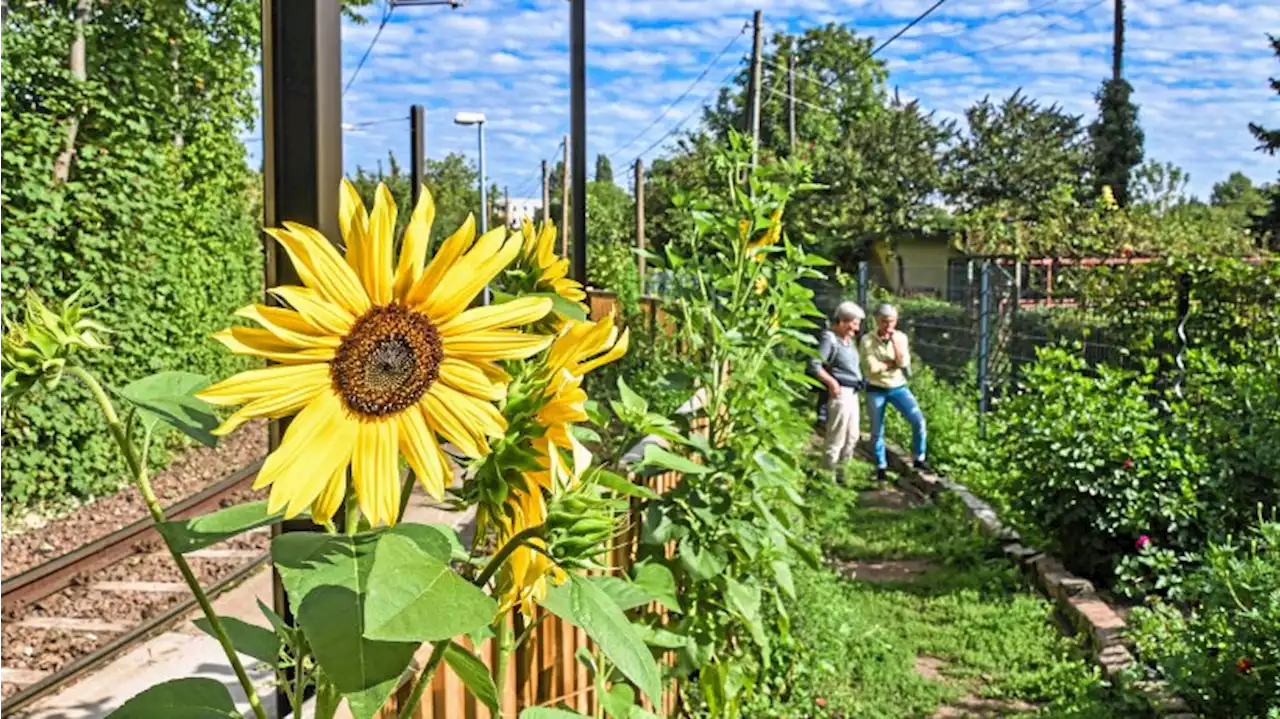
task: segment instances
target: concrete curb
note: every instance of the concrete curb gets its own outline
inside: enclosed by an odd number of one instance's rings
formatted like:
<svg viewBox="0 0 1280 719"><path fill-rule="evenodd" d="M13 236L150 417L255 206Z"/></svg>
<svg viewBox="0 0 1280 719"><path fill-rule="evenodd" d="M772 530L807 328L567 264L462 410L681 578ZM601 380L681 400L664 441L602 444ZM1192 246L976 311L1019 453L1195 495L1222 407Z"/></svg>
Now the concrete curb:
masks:
<svg viewBox="0 0 1280 719"><path fill-rule="evenodd" d="M898 486L931 499L946 493L957 497L983 534L999 541L1005 556L1023 571L1044 594L1052 599L1075 631L1081 633L1089 640L1090 653L1110 681L1125 681L1125 671L1137 667L1137 663L1125 641L1126 623L1112 607L1100 598L1091 582L1072 574L1059 559L1023 544L1017 532L1002 523L992 506L974 495L963 485L939 475L919 472L912 467L905 452L889 444L886 455L889 465L899 475ZM1131 681L1128 685L1145 696L1158 715L1170 719L1197 719L1186 702L1172 693L1162 681Z"/></svg>

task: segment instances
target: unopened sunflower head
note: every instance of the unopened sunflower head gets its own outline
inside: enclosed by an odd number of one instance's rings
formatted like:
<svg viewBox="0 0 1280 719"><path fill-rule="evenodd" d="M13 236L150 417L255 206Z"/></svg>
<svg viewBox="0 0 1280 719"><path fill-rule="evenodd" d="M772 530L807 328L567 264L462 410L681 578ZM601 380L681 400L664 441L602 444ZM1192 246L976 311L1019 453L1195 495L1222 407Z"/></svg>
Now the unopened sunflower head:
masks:
<svg viewBox="0 0 1280 719"><path fill-rule="evenodd" d="M560 566L572 569L600 569L599 557L610 549L618 529L617 518L626 505L625 500L616 500L605 497L598 486L590 483L581 483L553 498L549 505L546 523L549 552Z"/></svg>
<svg viewBox="0 0 1280 719"><path fill-rule="evenodd" d="M587 296L582 284L569 278L570 260L556 254L555 247L557 235L555 224L547 220L536 228L532 222L526 219L522 222L521 229L523 244L519 265L532 280L531 292L553 293L569 303L581 305Z"/></svg>
<svg viewBox="0 0 1280 719"><path fill-rule="evenodd" d="M552 338L521 331L550 312L550 298L520 298L501 304L468 309L472 301L521 252L521 238L498 228L477 238L471 216L428 259L426 255L435 209L430 193L424 192L404 232L399 258L394 256L396 207L389 191L380 184L370 213L350 182L342 182L340 202L340 226L346 248L345 255L317 230L290 222L267 232L286 249L303 285L272 288L271 292L289 307L248 306L237 314L258 323L259 328L233 327L214 336L234 353L273 360L277 365L238 374L199 393L199 397L216 405L243 405L217 430L224 435L254 417L278 418L296 414L278 449L266 459L254 487L270 487L269 511L294 516L309 507L316 522L329 521L345 495L348 467L361 513L374 525L396 522L401 491L399 459L402 454L428 492L439 499L453 479L452 463L442 444L449 443L457 454L476 459L490 452L490 439L504 435L506 422L493 403L504 398L509 377L496 362L528 358L543 350Z"/></svg>
<svg viewBox="0 0 1280 719"><path fill-rule="evenodd" d="M52 309L45 305L33 291L28 291L25 300L25 313L20 322L8 323L0 343L0 365L3 375L0 384L6 402L17 398L38 385L50 389L57 385L68 364L78 352L106 349L100 336L108 333L105 327L90 319L90 312L80 304L78 291Z"/></svg>

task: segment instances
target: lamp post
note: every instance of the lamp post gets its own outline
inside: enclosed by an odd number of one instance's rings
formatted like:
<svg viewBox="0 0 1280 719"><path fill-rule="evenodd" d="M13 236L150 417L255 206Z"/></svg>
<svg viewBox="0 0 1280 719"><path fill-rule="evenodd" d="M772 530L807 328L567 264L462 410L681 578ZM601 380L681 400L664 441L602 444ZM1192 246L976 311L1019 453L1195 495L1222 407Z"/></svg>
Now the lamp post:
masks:
<svg viewBox="0 0 1280 719"><path fill-rule="evenodd" d="M455 123L462 126L473 125L478 126L478 133L480 209L480 234L482 235L488 231L487 197L485 163L484 127L486 119L485 113L479 112L458 112L455 117ZM481 296L481 304L488 305L491 300L489 287L485 286Z"/></svg>
<svg viewBox="0 0 1280 719"><path fill-rule="evenodd" d="M486 187L485 157L484 126L487 118L483 112L459 112L455 117L455 123L462 126L473 125L478 126L479 176L480 204L480 234L487 232L488 227Z"/></svg>

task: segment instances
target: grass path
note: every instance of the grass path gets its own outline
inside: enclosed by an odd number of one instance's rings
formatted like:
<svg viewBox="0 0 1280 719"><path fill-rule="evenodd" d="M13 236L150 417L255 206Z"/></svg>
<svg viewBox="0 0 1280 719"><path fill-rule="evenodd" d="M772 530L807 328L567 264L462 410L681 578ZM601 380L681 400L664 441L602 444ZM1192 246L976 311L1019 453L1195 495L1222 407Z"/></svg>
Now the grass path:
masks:
<svg viewBox="0 0 1280 719"><path fill-rule="evenodd" d="M803 647L783 684L790 690L771 695L767 715L791 717L958 717L975 716L1142 717L1142 709L1115 696L1072 640L1061 636L1053 623L1051 603L1023 589L1021 579L993 545L979 535L954 505L917 506L896 489L875 489L865 482L848 489L815 482L808 494L807 524L821 541L829 566L816 570L802 568L796 577L799 610L793 613L792 639Z"/></svg>

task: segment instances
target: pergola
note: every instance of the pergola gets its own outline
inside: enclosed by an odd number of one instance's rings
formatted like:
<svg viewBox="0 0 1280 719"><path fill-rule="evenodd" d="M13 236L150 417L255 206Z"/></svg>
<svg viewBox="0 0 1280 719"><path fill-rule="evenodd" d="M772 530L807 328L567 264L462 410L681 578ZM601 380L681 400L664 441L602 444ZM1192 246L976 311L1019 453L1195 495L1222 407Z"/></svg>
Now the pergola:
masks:
<svg viewBox="0 0 1280 719"><path fill-rule="evenodd" d="M338 238L338 190L342 176L341 0L262 0L263 59L264 222L267 227L278 227L286 220L313 226L330 238ZM586 284L586 109L585 0L571 0L570 38L572 215L571 221L573 277ZM299 283L299 277L281 246L264 238L266 287ZM288 621L293 621L279 575L273 571L273 609ZM272 532L313 531L315 525L304 519L277 524ZM270 423L269 447L272 452L278 447L287 422L279 420ZM281 717L290 709L286 696L277 693L277 708ZM423 4L414 0L402 0L402 5Z"/></svg>

